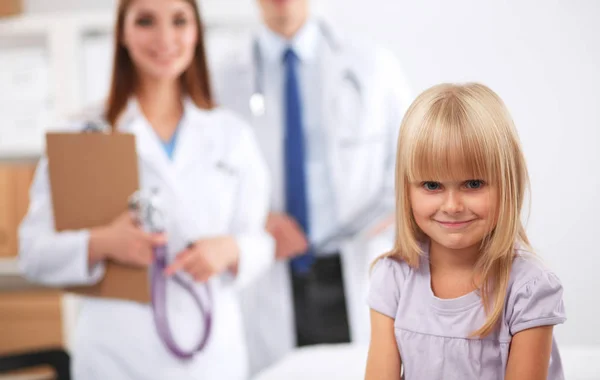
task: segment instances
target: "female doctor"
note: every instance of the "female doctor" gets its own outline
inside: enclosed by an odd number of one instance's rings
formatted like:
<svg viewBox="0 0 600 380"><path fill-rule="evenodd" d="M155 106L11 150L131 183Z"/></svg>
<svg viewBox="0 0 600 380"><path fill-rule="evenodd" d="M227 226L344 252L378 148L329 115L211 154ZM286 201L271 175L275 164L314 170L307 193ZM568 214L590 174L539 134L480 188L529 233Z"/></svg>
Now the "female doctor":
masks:
<svg viewBox="0 0 600 380"><path fill-rule="evenodd" d="M141 189L158 188L167 214L168 274L178 271L198 283L209 282L212 290L213 310L212 331L206 347L189 361L179 360L167 350L157 334L150 306L133 302L108 299L84 298L74 336L72 373L75 379L123 380L138 379L247 379L246 351L236 290L267 269L274 255L273 241L264 230L269 200L268 174L252 132L248 126L228 112L213 107L205 56L202 29L196 2L192 0L121 0L118 7L114 68L108 102L102 110L70 126L79 131L90 118L104 117L107 123L120 131L135 134L139 161ZM20 229L20 265L27 278L38 283L54 286L94 284L102 278L106 260L137 266L148 266L152 260L152 247L166 238L152 237L136 227L127 213L103 227L56 233L54 229L47 161L44 157L39 164L31 191L31 205ZM175 339L184 347L191 346L202 328L201 316L188 294L174 286L168 293L168 314Z"/></svg>

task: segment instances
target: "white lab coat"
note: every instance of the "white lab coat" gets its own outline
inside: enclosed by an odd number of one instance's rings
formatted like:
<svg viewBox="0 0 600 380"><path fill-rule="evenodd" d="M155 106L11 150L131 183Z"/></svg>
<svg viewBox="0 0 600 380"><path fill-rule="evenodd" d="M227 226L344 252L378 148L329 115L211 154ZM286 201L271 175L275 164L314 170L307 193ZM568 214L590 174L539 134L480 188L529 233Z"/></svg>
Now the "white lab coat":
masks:
<svg viewBox="0 0 600 380"><path fill-rule="evenodd" d="M74 335L73 360L73 376L77 380L224 379L247 379L248 363L237 289L244 286L272 264L274 246L272 238L264 232L270 188L267 169L251 128L233 114L220 109L210 111L198 109L190 100L186 100L184 118L181 124L173 160L169 160L152 128L141 113L135 100L130 100L119 127L120 131L134 133L139 160L141 189L159 187L167 215L170 259L182 250L188 242L204 237L234 234L240 247L240 262L237 277L227 273L211 278L214 304L213 330L205 350L186 363L177 359L165 348L156 331L149 305L117 300L89 298L83 299ZM103 273L102 265L87 271L88 230L54 233L53 219L46 158L41 158L30 193L31 201L29 211L20 228L20 266L29 280L53 286L97 283ZM191 347L202 329L200 316L187 293L168 282L168 311L175 338L185 347ZM80 130L83 124L75 123L72 130Z"/></svg>
<svg viewBox="0 0 600 380"><path fill-rule="evenodd" d="M398 130L404 113L412 99L407 82L395 59L388 51L361 44L356 41L343 41L334 33L333 37L340 50L335 52L325 44L319 53L323 91L322 127L326 129L328 158L336 199L337 219L343 223L349 220L360 209L371 202L385 186L385 201L392 210L394 205L395 149ZM220 103L244 116L253 126L270 169L274 189L271 207L274 212L285 210L283 164L283 144L284 132L282 106L283 89L265 88L266 111L263 116L253 116L248 105L250 96L254 92L256 71L254 67L253 40L243 42L243 47L214 66L213 71L217 98ZM287 262L277 262L274 268L253 285L243 291L242 302L250 353L252 374L272 364L295 347L295 335L292 293ZM376 256L391 248L394 239L391 229L378 238L369 240L360 234L342 244L341 256L345 289L352 341L366 343L369 339L369 312L366 303L369 263ZM360 97L346 77L349 72L353 73L362 89Z"/></svg>

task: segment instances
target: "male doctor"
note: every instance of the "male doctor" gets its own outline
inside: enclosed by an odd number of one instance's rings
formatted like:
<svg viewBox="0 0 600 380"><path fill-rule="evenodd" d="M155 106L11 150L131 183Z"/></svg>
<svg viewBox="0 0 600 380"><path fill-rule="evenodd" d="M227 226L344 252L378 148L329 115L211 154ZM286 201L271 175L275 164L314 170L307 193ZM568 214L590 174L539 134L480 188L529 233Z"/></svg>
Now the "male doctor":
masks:
<svg viewBox="0 0 600 380"><path fill-rule="evenodd" d="M245 117L253 125L273 179L274 191L266 229L275 237L277 262L270 272L243 292L242 302L252 373L256 373L280 359L295 347L324 343L369 342L369 316L366 301L369 264L373 258L391 248L393 239L391 224L394 206L394 175L396 137L405 110L412 100L408 85L393 56L387 51L344 38L327 23L310 15L308 0L258 0L264 25L241 49L214 67L215 88L218 102Z"/></svg>

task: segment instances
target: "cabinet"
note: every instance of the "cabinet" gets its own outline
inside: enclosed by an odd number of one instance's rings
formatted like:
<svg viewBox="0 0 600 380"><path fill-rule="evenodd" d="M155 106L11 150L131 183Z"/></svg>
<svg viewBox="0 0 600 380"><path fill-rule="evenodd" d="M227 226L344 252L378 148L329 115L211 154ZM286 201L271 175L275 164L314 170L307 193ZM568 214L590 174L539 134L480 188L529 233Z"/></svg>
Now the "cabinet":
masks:
<svg viewBox="0 0 600 380"><path fill-rule="evenodd" d="M0 293L0 355L49 347L64 347L62 321L62 305L60 292L49 290L39 290L35 291Z"/></svg>
<svg viewBox="0 0 600 380"><path fill-rule="evenodd" d="M17 236L18 226L27 211L29 203L29 190L35 171L35 162L28 162L8 163L0 163L0 349L0 355L49 347L65 347L62 315L63 311L62 295L60 291L52 290L26 289L12 290L15 286L14 281L19 279L14 274L16 270L15 260L18 250L18 241ZM34 373L39 379L46 378L50 371L41 369L41 371L27 371L28 375Z"/></svg>
<svg viewBox="0 0 600 380"><path fill-rule="evenodd" d="M15 257L18 251L17 232L18 226L27 211L29 200L29 188L32 181L35 169L35 163L5 163L0 165L0 258L6 258Z"/></svg>

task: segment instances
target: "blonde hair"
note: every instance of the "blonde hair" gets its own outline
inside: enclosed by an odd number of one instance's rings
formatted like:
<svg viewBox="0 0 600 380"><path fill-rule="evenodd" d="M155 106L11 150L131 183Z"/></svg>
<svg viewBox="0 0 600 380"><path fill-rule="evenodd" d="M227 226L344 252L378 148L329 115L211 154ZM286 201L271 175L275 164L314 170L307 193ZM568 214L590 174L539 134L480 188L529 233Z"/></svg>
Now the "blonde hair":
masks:
<svg viewBox="0 0 600 380"><path fill-rule="evenodd" d="M412 213L409 196L409 187L412 182L420 180L440 181L450 179L483 179L498 190L498 201L495 218L496 222L482 241L480 255L475 268L481 276L482 283L480 290L487 319L482 327L473 332L471 336L485 336L493 331L502 314L516 244L529 248L529 243L520 217L526 190L529 184L527 169L516 129L507 108L497 94L483 84L470 83L462 85L452 84L443 84L432 87L419 95L408 109L401 126L397 147L396 178L396 222L397 228L394 248L383 256L392 256L403 260L413 267L419 267L419 258L423 254L420 243L427 238L417 225Z"/></svg>

